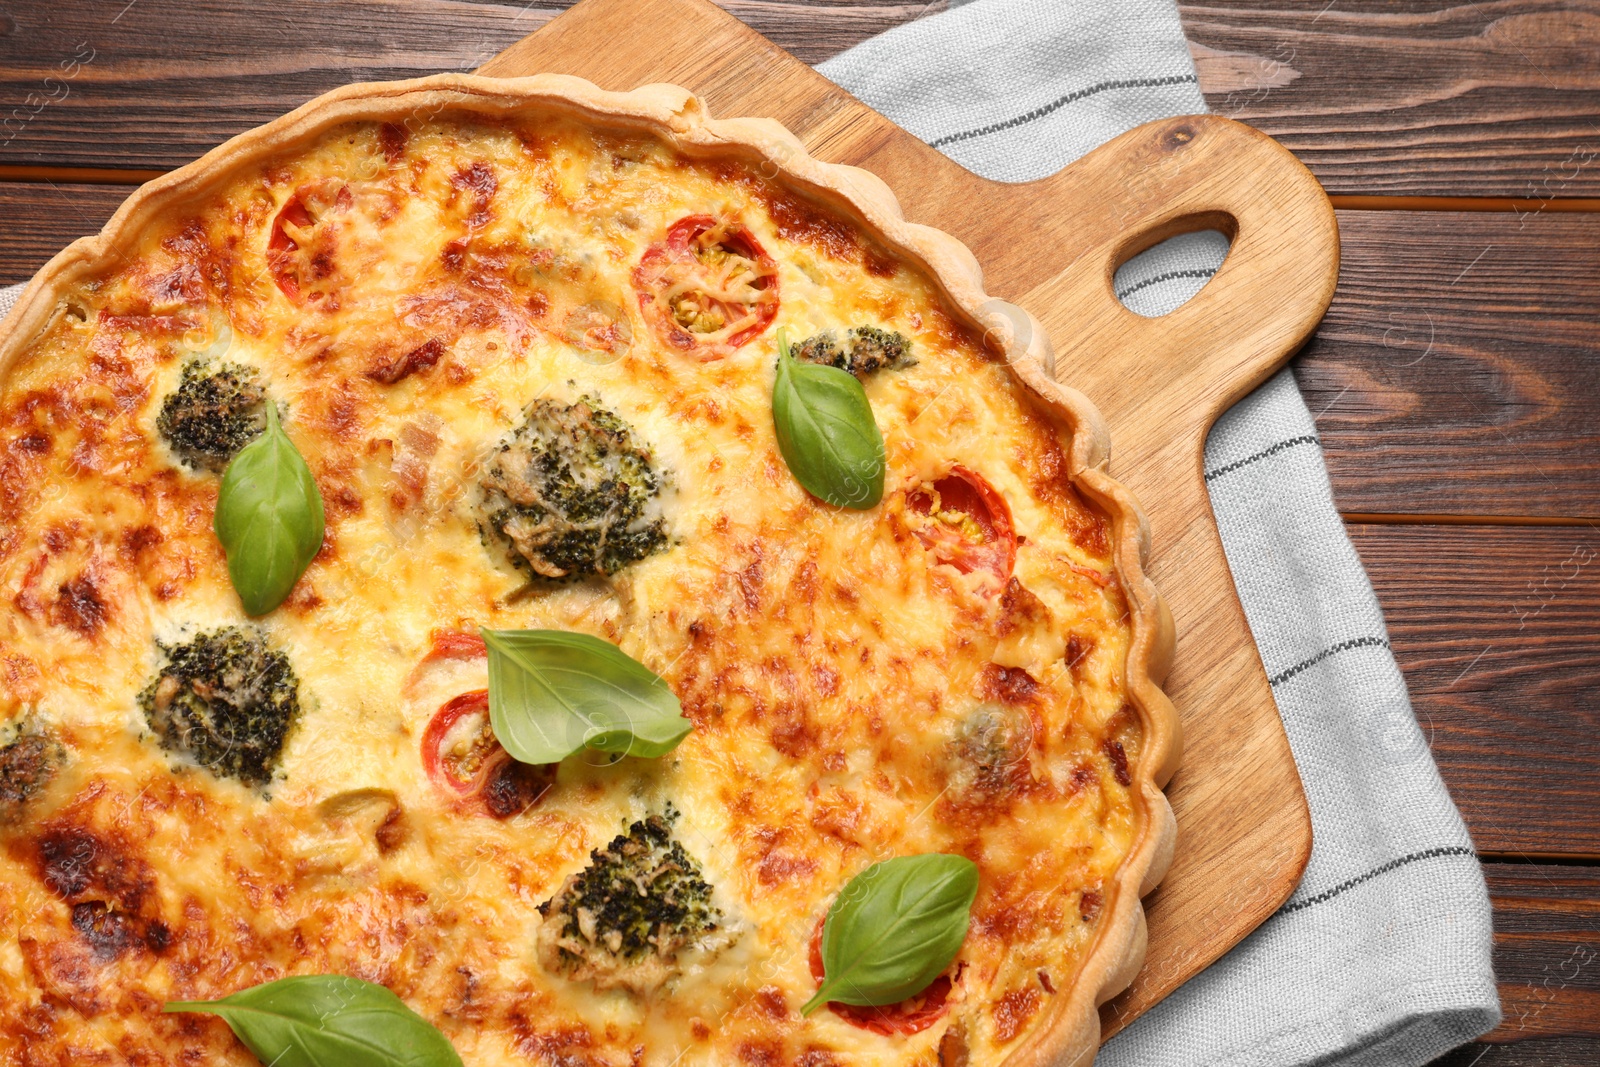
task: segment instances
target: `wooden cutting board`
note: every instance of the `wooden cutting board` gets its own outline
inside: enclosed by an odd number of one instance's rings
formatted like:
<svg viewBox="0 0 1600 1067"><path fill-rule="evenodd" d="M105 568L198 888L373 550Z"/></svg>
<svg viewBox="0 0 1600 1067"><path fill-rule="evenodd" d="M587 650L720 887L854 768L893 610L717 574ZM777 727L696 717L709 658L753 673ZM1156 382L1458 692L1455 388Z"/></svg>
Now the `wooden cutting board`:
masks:
<svg viewBox="0 0 1600 1067"><path fill-rule="evenodd" d="M1319 322L1334 292L1339 241L1332 207L1316 181L1286 150L1255 130L1219 117L1199 116L1151 123L1114 140L1050 178L1011 186L970 174L706 0L585 0L480 68L487 75L574 74L616 91L656 81L680 84L699 94L715 116L766 116L782 122L820 159L868 168L894 188L909 219L938 227L966 242L983 266L988 293L1021 305L1042 320L1056 348L1056 377L1089 395L1109 421L1113 443L1112 473L1140 497L1154 534L1149 572L1170 603L1178 629L1177 662L1165 685L1184 721L1183 763L1167 789L1179 823L1178 854L1164 883L1148 899L1148 960L1133 987L1101 1009L1108 1037L1238 943L1289 897L1310 855L1311 829L1305 798L1264 670L1232 584L1203 480L1203 441L1216 417L1285 363ZM1176 233L1218 228L1234 239L1224 265L1198 296L1170 315L1146 320L1122 308L1110 288L1113 271L1131 256Z"/></svg>

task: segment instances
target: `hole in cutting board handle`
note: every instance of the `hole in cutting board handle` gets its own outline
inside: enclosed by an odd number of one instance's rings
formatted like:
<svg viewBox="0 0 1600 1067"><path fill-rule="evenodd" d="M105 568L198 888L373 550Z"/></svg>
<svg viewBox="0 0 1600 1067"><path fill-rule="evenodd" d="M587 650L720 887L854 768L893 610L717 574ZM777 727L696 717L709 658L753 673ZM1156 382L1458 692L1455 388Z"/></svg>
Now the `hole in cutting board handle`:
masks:
<svg viewBox="0 0 1600 1067"><path fill-rule="evenodd" d="M1211 212L1185 216L1141 234L1120 247L1112 283L1113 293L1122 305L1142 317L1154 318L1169 314L1199 294L1225 260L1237 230L1237 222L1230 214Z"/></svg>

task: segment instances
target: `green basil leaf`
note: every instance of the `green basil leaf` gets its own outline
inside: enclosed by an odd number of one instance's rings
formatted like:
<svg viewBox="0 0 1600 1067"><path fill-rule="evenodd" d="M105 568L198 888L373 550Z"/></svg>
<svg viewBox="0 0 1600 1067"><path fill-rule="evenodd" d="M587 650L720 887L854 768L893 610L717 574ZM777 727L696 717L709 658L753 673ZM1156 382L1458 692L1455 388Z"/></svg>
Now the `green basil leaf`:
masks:
<svg viewBox="0 0 1600 1067"><path fill-rule="evenodd" d="M239 451L224 471L214 519L214 530L225 551L231 580L249 616L259 616L276 608L287 596L321 546L325 528L324 503L308 466L279 424L274 403L266 404L267 426L262 435Z"/></svg>
<svg viewBox="0 0 1600 1067"><path fill-rule="evenodd" d="M250 988L216 1001L166 1003L164 1012L205 1012L220 1016L262 1063L277 1067L462 1067L462 1061L446 1037L383 986L334 974L286 978Z"/></svg>
<svg viewBox="0 0 1600 1067"><path fill-rule="evenodd" d="M488 652L489 699L492 730L503 747L517 760L531 764L555 763L585 748L614 754L656 758L672 750L693 728L665 680L606 641L585 634L548 630L481 630Z"/></svg>
<svg viewBox="0 0 1600 1067"><path fill-rule="evenodd" d="M795 478L809 493L835 506L864 510L877 506L883 494L886 465L885 445L862 385L853 375L839 368L794 360L786 341L780 333L778 364L771 401L779 449Z"/></svg>
<svg viewBox="0 0 1600 1067"><path fill-rule="evenodd" d="M926 989L953 962L967 934L971 909L978 887L978 867L963 857L936 853L895 858L875 864L854 877L832 903L825 921L822 942L824 979L816 994L800 1009L807 1015L831 1000L853 1005L880 1006L898 1003Z"/></svg>

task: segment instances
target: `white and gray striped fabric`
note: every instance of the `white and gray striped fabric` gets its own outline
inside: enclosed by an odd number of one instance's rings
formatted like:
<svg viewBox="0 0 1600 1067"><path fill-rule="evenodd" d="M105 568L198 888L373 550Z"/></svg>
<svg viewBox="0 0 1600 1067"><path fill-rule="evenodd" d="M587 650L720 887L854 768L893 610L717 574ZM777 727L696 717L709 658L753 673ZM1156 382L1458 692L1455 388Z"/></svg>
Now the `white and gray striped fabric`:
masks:
<svg viewBox="0 0 1600 1067"><path fill-rule="evenodd" d="M1378 605L1333 504L1314 424L1289 372L1284 371L1221 418L1206 444L1207 478L1229 561L1310 798L1316 845L1304 880L1290 902L1249 939L1104 1047L1098 1062L1106 1067L1295 1067L1301 1065L1416 1066L1492 1028L1501 1016L1490 962L1491 928L1487 894L1467 833L1443 786L1412 713ZM1102 142L1145 121L1206 110L1173 0L971 0L866 42L820 66L822 72L965 166L992 179L1024 180L1051 174ZM1221 234L1196 234L1153 248L1118 271L1115 288L1130 308L1151 317L1170 311L1198 291L1227 253ZM20 287L0 291L0 315L9 310Z"/></svg>
<svg viewBox="0 0 1600 1067"><path fill-rule="evenodd" d="M1287 369L1220 418L1206 444L1206 476L1226 553L1309 796L1314 832L1313 856L1301 885L1288 903L1250 938L1106 1045L1097 1062L1108 1067L1295 1067L1299 1065L1417 1066L1495 1027L1501 1015L1491 962L1491 915L1485 887L1467 832L1443 785L1412 712L1378 604L1333 503L1314 422ZM971 0L873 39L819 66L822 73L976 173L1018 182L1051 174L1097 145L1145 121L1207 110L1173 0ZM1127 307L1148 317L1167 313L1198 292L1226 255L1227 239L1215 233L1183 237L1144 253L1118 271L1114 286Z"/></svg>

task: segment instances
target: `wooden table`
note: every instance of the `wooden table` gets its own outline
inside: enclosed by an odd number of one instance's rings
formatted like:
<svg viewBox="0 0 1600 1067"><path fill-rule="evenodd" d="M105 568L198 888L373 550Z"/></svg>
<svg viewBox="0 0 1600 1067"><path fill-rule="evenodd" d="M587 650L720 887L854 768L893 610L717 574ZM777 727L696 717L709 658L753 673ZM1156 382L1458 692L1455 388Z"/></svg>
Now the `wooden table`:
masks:
<svg viewBox="0 0 1600 1067"><path fill-rule="evenodd" d="M1276 135L1319 176L1339 207L1344 251L1341 286L1323 326L1294 364L1322 438L1337 500L1383 604L1419 718L1479 848L1496 906L1497 962L1506 1022L1485 1041L1439 1060L1451 1067L1551 1067L1600 1063L1600 1L1488 0L1453 5L1402 0L1221 0L1181 7L1210 108ZM568 6L443 0L285 0L269 5L183 0L0 0L0 284L23 280L71 238L96 229L134 185L337 84L473 68ZM879 0L723 0L733 13L810 63L945 5Z"/></svg>

